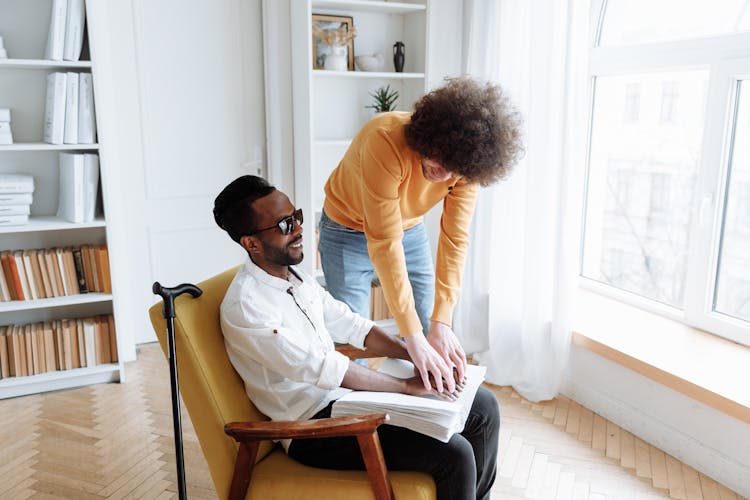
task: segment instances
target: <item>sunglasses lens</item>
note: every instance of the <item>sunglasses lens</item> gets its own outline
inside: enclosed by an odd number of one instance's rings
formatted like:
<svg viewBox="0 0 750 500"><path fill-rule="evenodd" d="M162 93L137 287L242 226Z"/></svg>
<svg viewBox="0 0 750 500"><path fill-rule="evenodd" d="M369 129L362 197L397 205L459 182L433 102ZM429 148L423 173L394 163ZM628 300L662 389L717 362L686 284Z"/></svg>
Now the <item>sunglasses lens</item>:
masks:
<svg viewBox="0 0 750 500"><path fill-rule="evenodd" d="M301 226L303 222L302 210L298 208L291 216L287 217L280 221L279 220L278 226L284 236L293 233L295 221L298 226Z"/></svg>
<svg viewBox="0 0 750 500"><path fill-rule="evenodd" d="M283 235L287 235L291 233L293 230L293 217L290 216L280 221L278 225Z"/></svg>

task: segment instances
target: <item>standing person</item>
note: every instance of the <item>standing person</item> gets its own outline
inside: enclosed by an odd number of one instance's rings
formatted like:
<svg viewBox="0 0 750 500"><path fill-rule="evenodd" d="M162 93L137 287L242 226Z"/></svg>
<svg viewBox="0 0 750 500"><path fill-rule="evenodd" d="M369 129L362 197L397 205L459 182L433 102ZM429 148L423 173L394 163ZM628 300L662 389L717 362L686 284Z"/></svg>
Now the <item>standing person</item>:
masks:
<svg viewBox="0 0 750 500"><path fill-rule="evenodd" d="M514 164L522 149L520 142L520 117L498 86L479 83L466 76L449 80L446 85L423 96L415 105L413 113L401 112L384 113L374 118L361 129L325 185L325 200L320 225L319 251L328 291L363 316L369 316L369 299L373 272L377 273L389 308L426 387L432 374L440 391L444 380L450 393L455 389L451 369L455 366L459 380L463 379L466 362L465 354L451 327L453 310L457 301L469 238L468 232L479 186L487 186L503 178ZM423 215L439 202L443 203L435 273L423 220Z"/></svg>
<svg viewBox="0 0 750 500"><path fill-rule="evenodd" d="M287 196L258 176L245 175L230 183L215 200L214 215L217 224L248 253L248 258L231 283L220 307L220 320L229 359L244 382L247 394L258 409L273 420L280 421L326 418L330 416L333 402L352 390L397 392L415 395L434 395L445 400L455 400L457 395L424 388L419 377L400 379L362 367L335 350L333 340L365 348L382 356L410 359L403 343L380 329L371 321L352 312L347 305L334 299L311 277L295 266L303 260L302 234L303 212L295 208ZM377 431L388 470L409 470L429 473L435 481L438 500L487 500L496 475L500 420L498 403L492 392L480 387L476 394L463 430L445 443L406 428L382 424ZM342 470L364 470L365 466L355 437L290 440L282 443L289 456L309 466Z"/></svg>

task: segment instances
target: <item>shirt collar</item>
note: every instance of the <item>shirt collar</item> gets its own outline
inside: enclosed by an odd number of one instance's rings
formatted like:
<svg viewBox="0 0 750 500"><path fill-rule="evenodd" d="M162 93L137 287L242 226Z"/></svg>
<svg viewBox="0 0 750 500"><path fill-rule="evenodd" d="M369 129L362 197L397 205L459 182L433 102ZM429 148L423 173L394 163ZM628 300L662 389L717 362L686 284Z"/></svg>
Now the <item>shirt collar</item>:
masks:
<svg viewBox="0 0 750 500"><path fill-rule="evenodd" d="M257 280L274 288L285 292L291 285L289 281L271 275L254 263L248 256L245 265L246 270ZM304 280L293 266L289 266L290 271L302 282L304 282Z"/></svg>

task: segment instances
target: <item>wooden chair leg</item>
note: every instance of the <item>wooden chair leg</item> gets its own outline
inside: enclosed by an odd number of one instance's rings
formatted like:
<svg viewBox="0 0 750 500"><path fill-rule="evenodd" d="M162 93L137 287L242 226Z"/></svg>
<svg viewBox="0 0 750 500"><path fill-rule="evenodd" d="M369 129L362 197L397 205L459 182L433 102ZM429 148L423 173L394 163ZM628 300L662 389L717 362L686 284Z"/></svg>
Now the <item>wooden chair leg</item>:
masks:
<svg viewBox="0 0 750 500"><path fill-rule="evenodd" d="M235 465L229 496L229 500L244 500L248 490L260 442L258 440L246 443L240 443Z"/></svg>
<svg viewBox="0 0 750 500"><path fill-rule="evenodd" d="M383 455L382 450L377 431L373 431L370 435L357 435L358 442L376 500L393 500L393 491L387 475L387 470Z"/></svg>

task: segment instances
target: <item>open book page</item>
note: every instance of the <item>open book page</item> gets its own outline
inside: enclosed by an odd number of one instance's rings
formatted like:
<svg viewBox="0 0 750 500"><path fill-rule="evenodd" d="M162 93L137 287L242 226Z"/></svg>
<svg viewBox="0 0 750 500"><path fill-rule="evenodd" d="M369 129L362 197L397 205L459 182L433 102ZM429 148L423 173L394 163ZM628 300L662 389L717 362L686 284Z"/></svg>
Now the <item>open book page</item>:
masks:
<svg viewBox="0 0 750 500"><path fill-rule="evenodd" d="M457 400L452 402L444 401L432 396L412 396L396 393L382 392L352 391L335 402L332 409L332 416L342 416L383 412L388 413L391 418L389 424L408 428L427 435L446 443L454 433L462 431L477 390L484 379L486 368L470 365L467 368L467 378L466 385ZM384 362L379 371L401 378L408 378L414 375L412 364L403 360L389 359Z"/></svg>

